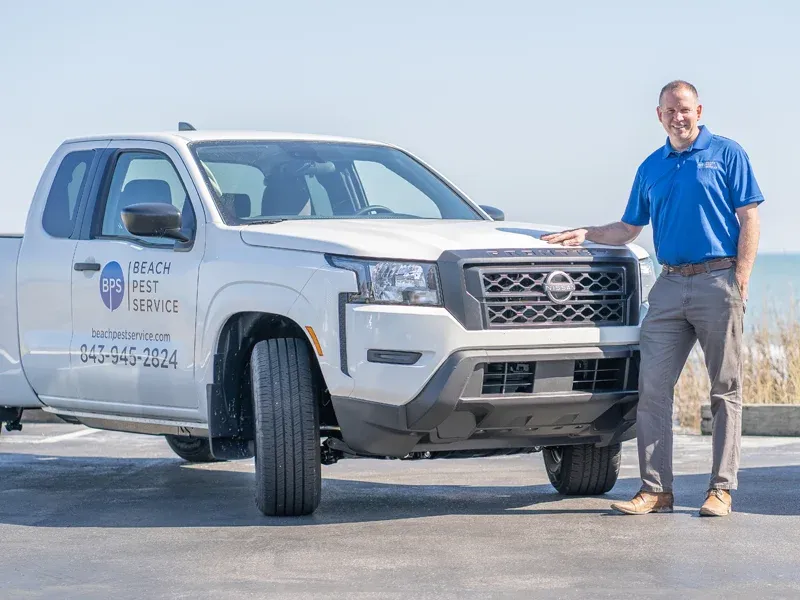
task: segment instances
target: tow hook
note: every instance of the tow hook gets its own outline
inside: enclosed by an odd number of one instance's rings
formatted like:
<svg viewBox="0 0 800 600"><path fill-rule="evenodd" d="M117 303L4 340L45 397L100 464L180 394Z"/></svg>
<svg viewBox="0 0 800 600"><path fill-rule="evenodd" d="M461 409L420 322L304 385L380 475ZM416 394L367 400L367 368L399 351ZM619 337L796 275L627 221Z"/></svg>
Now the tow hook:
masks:
<svg viewBox="0 0 800 600"><path fill-rule="evenodd" d="M328 445L321 445L321 463L324 465L331 465L337 463L339 459L343 457L342 453L329 447Z"/></svg>
<svg viewBox="0 0 800 600"><path fill-rule="evenodd" d="M352 457L356 456L355 452L340 439L336 437L328 437L323 443L321 447L321 462L325 465L330 465L334 464L343 458Z"/></svg>

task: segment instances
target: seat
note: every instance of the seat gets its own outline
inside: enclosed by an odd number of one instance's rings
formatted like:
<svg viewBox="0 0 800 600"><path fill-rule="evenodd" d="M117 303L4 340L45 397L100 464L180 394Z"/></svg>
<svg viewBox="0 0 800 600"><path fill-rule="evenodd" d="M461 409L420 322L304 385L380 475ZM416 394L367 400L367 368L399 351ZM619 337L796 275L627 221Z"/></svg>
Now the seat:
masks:
<svg viewBox="0 0 800 600"><path fill-rule="evenodd" d="M169 184L165 180L151 179L136 179L128 182L124 187L120 195L119 206L120 211L124 208L139 203L161 203L172 204L172 196Z"/></svg>
<svg viewBox="0 0 800 600"><path fill-rule="evenodd" d="M172 204L172 196L169 184L165 180L149 179L138 179L129 181L123 188L120 194L117 205L117 212L115 221L116 231L112 232L104 231L103 234L130 235L123 223L121 217L122 211L126 208L135 204L144 203L157 203Z"/></svg>
<svg viewBox="0 0 800 600"><path fill-rule="evenodd" d="M261 216L294 216L302 214L310 214L310 194L306 183L303 177L286 175L281 173L273 175L268 178L262 197L261 210Z"/></svg>
<svg viewBox="0 0 800 600"><path fill-rule="evenodd" d="M251 212L251 200L249 195L245 193L223 193L220 202L222 210L232 219L241 219L249 217Z"/></svg>

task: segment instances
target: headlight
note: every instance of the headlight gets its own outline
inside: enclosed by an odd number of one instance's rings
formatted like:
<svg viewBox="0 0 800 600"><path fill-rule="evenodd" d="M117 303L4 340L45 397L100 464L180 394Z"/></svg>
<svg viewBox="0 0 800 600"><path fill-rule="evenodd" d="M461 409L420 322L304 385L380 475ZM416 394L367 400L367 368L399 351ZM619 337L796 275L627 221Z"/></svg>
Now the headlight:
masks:
<svg viewBox="0 0 800 600"><path fill-rule="evenodd" d="M649 294L656 281L656 276L653 261L649 258L639 260L640 285L641 287L641 298L643 303L648 303Z"/></svg>
<svg viewBox="0 0 800 600"><path fill-rule="evenodd" d="M348 301L352 303L373 303L413 305L441 306L441 296L437 270L435 264L366 260L332 256L327 259L335 267L351 270L356 274L359 291L349 296Z"/></svg>

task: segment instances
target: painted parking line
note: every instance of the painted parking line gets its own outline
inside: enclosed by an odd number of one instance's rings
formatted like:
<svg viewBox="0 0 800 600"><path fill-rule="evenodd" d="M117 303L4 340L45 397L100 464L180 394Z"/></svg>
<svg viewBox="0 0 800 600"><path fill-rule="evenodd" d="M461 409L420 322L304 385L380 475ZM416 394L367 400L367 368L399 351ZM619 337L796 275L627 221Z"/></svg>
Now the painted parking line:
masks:
<svg viewBox="0 0 800 600"><path fill-rule="evenodd" d="M32 442L33 443L38 443L42 444L55 443L62 441L78 438L100 432L96 429L84 429L78 431L50 437Z"/></svg>
<svg viewBox="0 0 800 600"><path fill-rule="evenodd" d="M100 431L96 429L81 429L69 433L46 437L35 436L23 434L5 434L0 437L0 446L11 444L48 444L75 439L87 436Z"/></svg>
<svg viewBox="0 0 800 600"><path fill-rule="evenodd" d="M90 429L83 429L81 430L59 435L44 438L27 435L3 435L0 439L0 446L11 444L47 444L60 442L83 437L97 432L100 430Z"/></svg>

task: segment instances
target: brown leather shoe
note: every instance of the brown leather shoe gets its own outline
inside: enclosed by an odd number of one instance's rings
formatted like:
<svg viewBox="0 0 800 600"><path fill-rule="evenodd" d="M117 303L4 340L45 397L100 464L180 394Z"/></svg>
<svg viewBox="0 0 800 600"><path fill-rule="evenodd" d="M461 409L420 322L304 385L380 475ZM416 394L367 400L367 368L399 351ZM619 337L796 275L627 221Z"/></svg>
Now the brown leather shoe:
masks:
<svg viewBox="0 0 800 600"><path fill-rule="evenodd" d="M700 516L727 516L732 511L732 496L728 490L718 489L709 489L706 500L700 510Z"/></svg>
<svg viewBox="0 0 800 600"><path fill-rule="evenodd" d="M651 513L660 513L673 512L674 497L672 492L662 492L656 493L644 491L639 491L631 501L621 502L611 504L612 509L625 514L634 515L641 515Z"/></svg>

